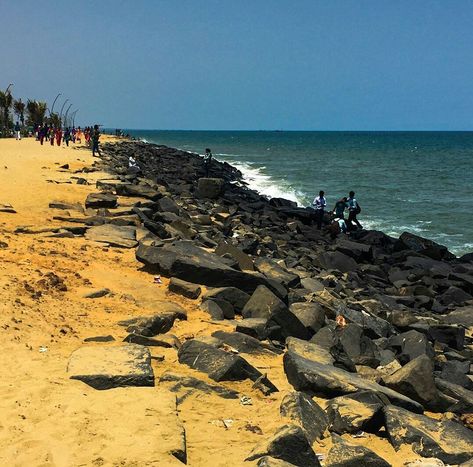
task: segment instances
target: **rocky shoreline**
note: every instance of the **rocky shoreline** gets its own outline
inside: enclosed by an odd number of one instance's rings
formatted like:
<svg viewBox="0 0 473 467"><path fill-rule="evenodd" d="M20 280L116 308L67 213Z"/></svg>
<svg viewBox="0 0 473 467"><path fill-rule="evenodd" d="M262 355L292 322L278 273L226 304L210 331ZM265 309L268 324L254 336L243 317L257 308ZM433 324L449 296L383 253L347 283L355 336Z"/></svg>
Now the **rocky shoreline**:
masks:
<svg viewBox="0 0 473 467"><path fill-rule="evenodd" d="M138 142L124 142L103 145L103 154L90 169L110 172L110 179L97 181L98 192L87 196L85 217L54 217L76 226L57 230L57 236L84 235L87 239L121 248L136 248L136 258L147 272L171 278L168 291L196 301L212 322L224 321L233 327L233 332L218 331L205 338L192 338L177 344L168 335L176 320L187 318L178 307L121 323L129 332L127 349L109 357L127 362L127 370L117 375L102 367L91 372L80 363L94 357L74 355L70 364L71 376L100 389L123 386L155 386L147 347L160 340L177 349L179 363L205 374L216 382L252 380L253 390L267 396L279 390L270 377L241 355L266 353L283 356L284 373L295 391L286 395L279 410L286 423L256 446L246 459L260 466L383 466L391 465L367 447L352 444L340 435L367 432L388 440L396 450L407 444L422 457L435 458L437 463L415 465L473 465L473 253L457 258L445 247L406 232L396 239L378 231L364 230L334 239L311 226L311 212L283 198L268 199L249 189L238 170L226 163L213 162L209 178L204 178L205 170L201 156L167 147ZM160 380L204 391L216 391L229 398L239 397L237 390L170 374ZM314 454L320 439L332 437L333 446L324 460ZM186 463L185 437L175 457ZM131 206L120 206L120 197L137 198ZM327 406L321 407L312 397L325 398ZM140 167L129 167L130 155ZM50 207L67 209L67 205Z"/></svg>

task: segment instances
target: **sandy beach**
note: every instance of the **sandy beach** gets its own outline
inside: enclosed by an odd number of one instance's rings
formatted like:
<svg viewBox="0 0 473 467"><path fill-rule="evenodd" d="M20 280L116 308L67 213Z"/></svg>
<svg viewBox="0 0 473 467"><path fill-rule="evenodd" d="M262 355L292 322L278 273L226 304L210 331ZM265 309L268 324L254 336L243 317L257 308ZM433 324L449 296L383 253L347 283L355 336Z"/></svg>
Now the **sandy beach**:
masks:
<svg viewBox="0 0 473 467"><path fill-rule="evenodd" d="M102 343L83 344L86 337L112 335L119 343L127 334L117 321L153 312L160 301L171 301L184 307L188 316L187 321L177 321L170 332L183 341L193 337L207 336L219 329L233 330L230 326L210 321L207 314L198 309L198 301L167 293L167 278L160 284L154 283L152 275L140 271L133 249L126 250L108 247L84 239L51 237L51 231L42 232L44 227L72 225L64 221L53 220L54 216L78 215L49 208L51 202L79 203L83 206L86 195L96 191L95 181L109 177L102 172L74 173L93 164L90 151L82 147L41 146L32 139L17 140L0 140L0 169L3 173L0 195L0 203L12 205L16 213L1 212L1 332L2 338L0 396L0 459L3 466L152 466L183 465L171 453L178 446L184 429L187 442L187 464L193 466L237 466L254 464L243 461L255 444L282 424L279 408L282 398L292 389L283 373L282 356L245 356L250 363L268 375L280 391L268 397L263 396L247 381L221 384L251 398L252 406L200 392L189 395L176 409L176 396L165 384L158 384L160 375L167 371L194 376L211 383L207 376L178 363L175 348L150 347L157 386L149 388L132 387L98 391L79 381L69 379L66 371L70 353L85 345L109 345ZM368 446L396 467L418 457L406 446L397 454L388 442L368 434L364 437L351 441ZM99 299L84 298L85 293L107 287L112 293ZM326 453L330 447L330 437L313 446L317 453ZM75 177L84 177L89 184L77 184ZM15 233L25 225L31 233Z"/></svg>

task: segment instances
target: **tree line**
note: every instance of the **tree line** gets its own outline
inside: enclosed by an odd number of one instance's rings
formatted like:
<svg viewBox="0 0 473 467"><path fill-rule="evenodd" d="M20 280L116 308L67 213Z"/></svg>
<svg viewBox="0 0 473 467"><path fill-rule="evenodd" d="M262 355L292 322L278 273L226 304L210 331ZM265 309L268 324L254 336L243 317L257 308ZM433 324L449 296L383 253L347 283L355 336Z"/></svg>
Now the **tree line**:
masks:
<svg viewBox="0 0 473 467"><path fill-rule="evenodd" d="M59 114L49 112L47 102L31 99L27 99L26 103L20 98L16 100L8 89L7 91L0 91L0 136L4 137L8 137L12 135L12 131L17 121L21 126L22 132L26 132L28 128L35 128L40 125L46 124L55 127L60 127L62 123L65 123Z"/></svg>

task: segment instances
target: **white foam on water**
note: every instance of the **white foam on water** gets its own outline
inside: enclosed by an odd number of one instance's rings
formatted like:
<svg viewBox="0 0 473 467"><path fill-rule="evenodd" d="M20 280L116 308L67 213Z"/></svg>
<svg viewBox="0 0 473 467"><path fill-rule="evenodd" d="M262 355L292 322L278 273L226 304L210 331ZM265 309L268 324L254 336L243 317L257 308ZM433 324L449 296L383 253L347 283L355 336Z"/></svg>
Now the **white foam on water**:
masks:
<svg viewBox="0 0 473 467"><path fill-rule="evenodd" d="M304 203L302 194L296 190L280 181L275 180L264 172L265 167L254 167L247 163L228 160L227 162L242 172L244 181L248 183L249 187L270 198L284 198L295 202L302 206Z"/></svg>

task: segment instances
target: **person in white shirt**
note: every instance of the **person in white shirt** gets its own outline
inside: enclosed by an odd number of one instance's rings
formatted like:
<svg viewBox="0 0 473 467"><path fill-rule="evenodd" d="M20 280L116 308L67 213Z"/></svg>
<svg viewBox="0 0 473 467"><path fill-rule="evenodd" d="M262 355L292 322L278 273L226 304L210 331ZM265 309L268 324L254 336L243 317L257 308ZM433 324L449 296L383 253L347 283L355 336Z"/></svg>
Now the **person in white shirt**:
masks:
<svg viewBox="0 0 473 467"><path fill-rule="evenodd" d="M324 191L320 191L319 196L315 198L312 204L314 209L315 209L315 219L317 224L317 228L320 230L321 229L324 215L324 211L327 204L324 195Z"/></svg>

